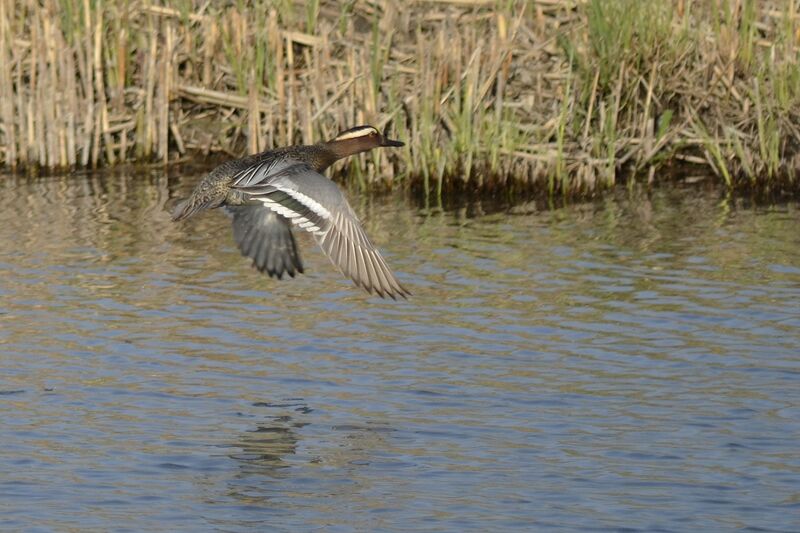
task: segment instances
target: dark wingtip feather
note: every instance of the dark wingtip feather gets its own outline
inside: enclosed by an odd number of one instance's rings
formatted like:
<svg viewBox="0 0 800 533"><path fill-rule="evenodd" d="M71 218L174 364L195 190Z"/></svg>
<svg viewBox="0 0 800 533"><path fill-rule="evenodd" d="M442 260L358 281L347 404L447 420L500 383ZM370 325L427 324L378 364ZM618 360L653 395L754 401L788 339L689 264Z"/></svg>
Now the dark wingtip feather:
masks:
<svg viewBox="0 0 800 533"><path fill-rule="evenodd" d="M264 206L251 205L227 206L226 210L233 215L234 238L242 254L252 259L252 266L261 273L280 280L286 274L293 278L298 272L303 273L304 269L290 227L290 223Z"/></svg>
<svg viewBox="0 0 800 533"><path fill-rule="evenodd" d="M411 295L412 297L412 293L403 286L399 284L399 290L396 291L392 293L392 296L394 300L398 299L394 296L396 295L402 297L403 300L408 300Z"/></svg>
<svg viewBox="0 0 800 533"><path fill-rule="evenodd" d="M370 294L374 294L383 299L390 298L395 301L397 301L399 296L404 300L408 300L412 293L401 284L397 283L396 287L393 287L389 289L378 287L380 286L372 287L366 284L359 285Z"/></svg>

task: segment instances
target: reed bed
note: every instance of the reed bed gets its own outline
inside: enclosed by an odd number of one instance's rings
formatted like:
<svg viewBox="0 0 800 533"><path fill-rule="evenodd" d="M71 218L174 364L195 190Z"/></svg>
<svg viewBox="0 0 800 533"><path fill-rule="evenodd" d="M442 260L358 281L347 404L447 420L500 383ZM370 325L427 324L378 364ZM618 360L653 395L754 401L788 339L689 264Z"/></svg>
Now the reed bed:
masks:
<svg viewBox="0 0 800 533"><path fill-rule="evenodd" d="M373 151L336 169L362 187L410 187L441 196L445 190L531 187L554 194L589 194L627 178L630 183L663 179L675 165L691 165L693 174L714 174L730 186L794 187L800 162L800 0L676 0L664 3L635 0L431 0L407 2L376 0L319 1L259 0L221 3L193 0L158 3L141 0L0 0L0 161L9 170L37 171L110 165L132 161L174 162L216 152L236 156L278 145L316 142L356 124L390 125L393 135L407 143L403 150Z"/></svg>

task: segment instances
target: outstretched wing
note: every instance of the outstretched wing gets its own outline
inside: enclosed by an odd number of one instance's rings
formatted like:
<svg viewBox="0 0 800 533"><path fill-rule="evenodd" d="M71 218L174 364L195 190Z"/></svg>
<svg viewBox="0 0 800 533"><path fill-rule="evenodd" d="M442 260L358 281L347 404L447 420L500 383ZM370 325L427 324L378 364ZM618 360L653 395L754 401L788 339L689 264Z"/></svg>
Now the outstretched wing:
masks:
<svg viewBox="0 0 800 533"><path fill-rule="evenodd" d="M289 221L263 205L253 204L254 205L226 206L225 210L233 216L233 228L234 238L243 255L251 258L255 267L261 272L266 272L269 276L281 279L285 272L292 277L297 273L303 273L303 267Z"/></svg>
<svg viewBox="0 0 800 533"><path fill-rule="evenodd" d="M255 172L243 177L234 187L301 228L313 234L316 241L335 266L344 274L369 293L375 292L382 297L388 296L394 299L398 296L405 297L411 293L400 284L380 254L370 241L360 224L354 212L337 186L305 163L294 163L264 174L263 179L258 179Z"/></svg>

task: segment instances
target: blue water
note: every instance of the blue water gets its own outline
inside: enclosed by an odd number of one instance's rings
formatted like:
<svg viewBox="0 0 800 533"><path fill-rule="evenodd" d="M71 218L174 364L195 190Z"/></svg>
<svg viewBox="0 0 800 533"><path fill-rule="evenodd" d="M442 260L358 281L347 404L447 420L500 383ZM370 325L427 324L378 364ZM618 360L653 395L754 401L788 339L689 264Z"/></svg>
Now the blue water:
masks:
<svg viewBox="0 0 800 533"><path fill-rule="evenodd" d="M338 275L308 239L300 239L308 274L282 283L256 273L234 247L228 220L218 212L173 225L166 210L198 177L153 175L0 179L0 530L338 531L662 531L800 531L800 210L795 202L760 207L689 188L616 195L597 202L542 211L532 204L503 209L475 203L456 210L421 209L400 196L353 202L368 231L413 297L407 302L384 301L361 293Z"/></svg>

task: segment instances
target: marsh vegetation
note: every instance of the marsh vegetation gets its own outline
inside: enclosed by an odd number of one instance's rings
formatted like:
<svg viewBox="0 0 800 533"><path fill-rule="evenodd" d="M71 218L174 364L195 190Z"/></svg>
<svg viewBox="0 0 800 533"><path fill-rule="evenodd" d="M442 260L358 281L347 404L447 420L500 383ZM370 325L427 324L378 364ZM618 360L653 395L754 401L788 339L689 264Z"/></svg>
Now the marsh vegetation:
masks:
<svg viewBox="0 0 800 533"><path fill-rule="evenodd" d="M278 145L316 142L354 124L389 125L406 146L401 152L366 154L336 169L362 188L414 187L439 196L446 189L493 187L530 187L556 194L587 194L613 185L623 179L652 182L670 174L663 168L690 165L694 174L715 175L728 186L794 187L800 159L800 7L797 0L677 0L657 3L634 0L433 0L415 3L350 1L332 2L282 0L216 3L185 0L167 2L80 0L1 0L0 9L0 158L6 169L32 171L112 165L127 161L171 162L216 153L236 156Z"/></svg>

